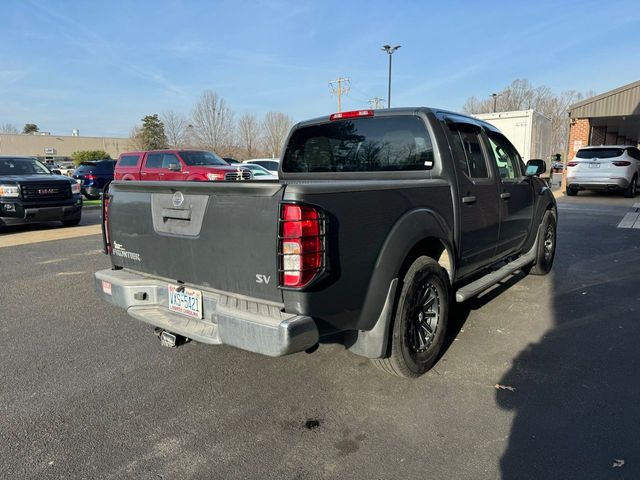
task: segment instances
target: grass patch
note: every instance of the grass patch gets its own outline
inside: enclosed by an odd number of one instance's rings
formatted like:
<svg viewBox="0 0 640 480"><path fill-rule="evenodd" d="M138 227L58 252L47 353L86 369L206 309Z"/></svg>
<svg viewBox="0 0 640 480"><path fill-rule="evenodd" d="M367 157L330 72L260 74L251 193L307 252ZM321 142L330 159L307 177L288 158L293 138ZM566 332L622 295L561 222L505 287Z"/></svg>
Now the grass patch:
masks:
<svg viewBox="0 0 640 480"><path fill-rule="evenodd" d="M84 199L83 202L83 206L100 205L101 203L101 199L91 200Z"/></svg>

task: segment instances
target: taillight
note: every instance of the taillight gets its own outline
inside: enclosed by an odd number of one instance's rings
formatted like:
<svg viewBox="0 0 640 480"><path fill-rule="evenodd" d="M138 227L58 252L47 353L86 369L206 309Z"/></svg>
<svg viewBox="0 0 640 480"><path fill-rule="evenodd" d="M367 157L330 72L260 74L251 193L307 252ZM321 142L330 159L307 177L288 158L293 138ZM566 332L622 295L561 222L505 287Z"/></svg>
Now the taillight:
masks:
<svg viewBox="0 0 640 480"><path fill-rule="evenodd" d="M285 203L281 208L279 239L279 271L280 287L301 288L308 284L325 269L325 220L321 211L311 206Z"/></svg>
<svg viewBox="0 0 640 480"><path fill-rule="evenodd" d="M93 180L95 179L95 175L91 174L87 174L83 177L87 180Z"/></svg>
<svg viewBox="0 0 640 480"><path fill-rule="evenodd" d="M102 197L102 224L103 244L104 248L103 252L108 255L111 254L111 247L108 224L108 210L111 196L105 191Z"/></svg>
<svg viewBox="0 0 640 480"><path fill-rule="evenodd" d="M335 113L330 115L330 119L331 121L335 120L351 118L362 117L369 117L374 115L374 110L358 110L354 111L342 112Z"/></svg>
<svg viewBox="0 0 640 480"><path fill-rule="evenodd" d="M632 163L628 161L613 161L612 164L616 166L622 167L624 166L628 166Z"/></svg>
<svg viewBox="0 0 640 480"><path fill-rule="evenodd" d="M578 165L578 162L570 161L572 162L568 162L567 165L569 167L573 167Z"/></svg>

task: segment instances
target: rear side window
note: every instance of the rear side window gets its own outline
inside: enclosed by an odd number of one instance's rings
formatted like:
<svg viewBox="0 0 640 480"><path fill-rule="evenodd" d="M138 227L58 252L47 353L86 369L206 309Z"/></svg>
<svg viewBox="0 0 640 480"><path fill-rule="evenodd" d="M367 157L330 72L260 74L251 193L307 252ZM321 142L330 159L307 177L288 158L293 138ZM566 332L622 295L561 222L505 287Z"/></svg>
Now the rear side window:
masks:
<svg viewBox="0 0 640 480"><path fill-rule="evenodd" d="M283 172L361 172L425 170L433 167L434 157L432 143L423 122L418 116L408 116L358 118L351 120L342 120L300 128L293 133L286 148L282 168Z"/></svg>
<svg viewBox="0 0 640 480"><path fill-rule="evenodd" d="M485 179L489 178L486 160L481 145L481 129L475 125L463 123L448 123L452 143L451 147L453 152L458 170L462 172L470 179Z"/></svg>
<svg viewBox="0 0 640 480"><path fill-rule="evenodd" d="M121 157L118 163L118 166L123 167L133 167L137 166L138 161L139 157L135 155L131 155L129 156L125 156Z"/></svg>
<svg viewBox="0 0 640 480"><path fill-rule="evenodd" d="M602 158L600 159L618 157L623 154L623 149L615 148L592 148L588 149L582 149L577 152L576 157L578 158L585 159Z"/></svg>
<svg viewBox="0 0 640 480"><path fill-rule="evenodd" d="M162 152L157 154L149 154L145 163L145 167L148 168L162 168L163 156Z"/></svg>
<svg viewBox="0 0 640 480"><path fill-rule="evenodd" d="M272 161L254 161L253 163L263 167L265 169L274 171L278 170L279 165L278 162Z"/></svg>
<svg viewBox="0 0 640 480"><path fill-rule="evenodd" d="M78 172L87 172L91 171L96 168L96 163L92 162L83 162L78 166L77 171Z"/></svg>

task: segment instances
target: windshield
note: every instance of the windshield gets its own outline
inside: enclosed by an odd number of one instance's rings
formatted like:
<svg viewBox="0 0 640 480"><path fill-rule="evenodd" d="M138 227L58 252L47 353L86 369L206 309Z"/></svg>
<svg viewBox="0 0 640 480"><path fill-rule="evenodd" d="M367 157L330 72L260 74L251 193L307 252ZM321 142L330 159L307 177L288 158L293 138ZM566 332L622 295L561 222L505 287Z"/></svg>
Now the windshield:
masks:
<svg viewBox="0 0 640 480"><path fill-rule="evenodd" d="M361 172L423 170L432 168L434 157L432 145L423 122L418 116L405 116L360 118L346 121L343 120L300 128L293 133L287 147L283 161L283 172Z"/></svg>
<svg viewBox="0 0 640 480"><path fill-rule="evenodd" d="M186 165L191 166L216 165L221 165L228 166L228 163L221 158L214 154L210 152L204 151L181 151L179 153Z"/></svg>
<svg viewBox="0 0 640 480"><path fill-rule="evenodd" d="M47 167L37 160L25 158L0 158L0 175L21 175L38 174L47 175L51 174Z"/></svg>
<svg viewBox="0 0 640 480"><path fill-rule="evenodd" d="M587 159L600 158L612 158L621 156L623 153L623 149L615 148L595 148L591 149L583 149L578 151L576 155L577 158Z"/></svg>

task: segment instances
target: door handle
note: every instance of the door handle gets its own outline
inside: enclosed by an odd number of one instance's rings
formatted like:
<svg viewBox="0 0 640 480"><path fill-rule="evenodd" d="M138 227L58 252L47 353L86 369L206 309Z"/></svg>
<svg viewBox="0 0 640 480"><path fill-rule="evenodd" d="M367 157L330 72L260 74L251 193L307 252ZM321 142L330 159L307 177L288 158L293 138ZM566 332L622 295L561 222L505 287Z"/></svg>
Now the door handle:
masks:
<svg viewBox="0 0 640 480"><path fill-rule="evenodd" d="M500 194L500 198L503 199L507 200L511 198L511 193L507 192L504 192Z"/></svg>
<svg viewBox="0 0 640 480"><path fill-rule="evenodd" d="M471 204L475 203L477 199L476 196L464 196L466 197L462 197L462 202L466 204Z"/></svg>

